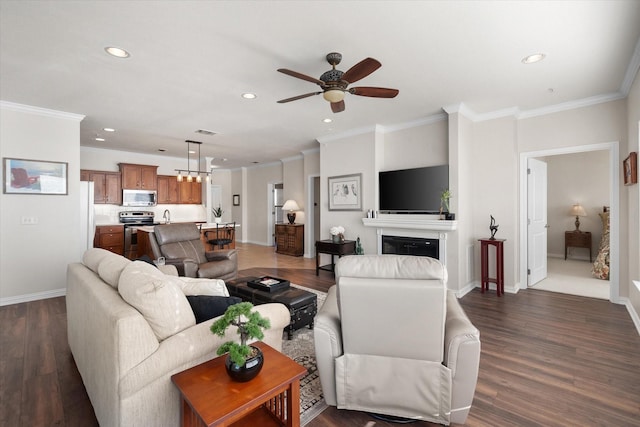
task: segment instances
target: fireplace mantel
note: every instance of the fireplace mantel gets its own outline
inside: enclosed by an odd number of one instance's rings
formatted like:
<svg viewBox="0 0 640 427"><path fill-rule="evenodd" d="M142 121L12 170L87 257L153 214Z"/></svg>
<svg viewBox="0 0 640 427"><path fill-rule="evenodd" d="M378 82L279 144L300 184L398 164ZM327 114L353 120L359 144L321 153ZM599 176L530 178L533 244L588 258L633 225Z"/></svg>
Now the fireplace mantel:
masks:
<svg viewBox="0 0 640 427"><path fill-rule="evenodd" d="M447 250L446 245L447 237L447 233L457 230L457 221L453 220L440 220L431 215L427 216L415 215L381 215L376 218L362 218L363 226L376 228L377 240L377 254L383 254L382 241L382 236L384 235L433 239L438 239L439 245L439 260L446 266L446 258Z"/></svg>
<svg viewBox="0 0 640 427"><path fill-rule="evenodd" d="M382 215L375 218L364 218L362 219L364 226L378 228L410 229L415 230L442 231L455 231L457 228L457 220L443 220L426 218L422 218L406 215Z"/></svg>

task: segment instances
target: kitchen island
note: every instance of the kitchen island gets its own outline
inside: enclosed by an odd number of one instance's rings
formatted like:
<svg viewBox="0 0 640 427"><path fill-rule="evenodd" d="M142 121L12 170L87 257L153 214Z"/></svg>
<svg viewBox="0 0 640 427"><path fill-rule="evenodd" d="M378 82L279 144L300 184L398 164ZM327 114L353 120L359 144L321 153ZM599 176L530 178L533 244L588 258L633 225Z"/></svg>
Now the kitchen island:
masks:
<svg viewBox="0 0 640 427"><path fill-rule="evenodd" d="M151 259L155 259L149 240L149 233L154 233L154 226L141 226L137 228L138 232L138 257L145 255L149 256ZM220 250L217 246L215 247L209 244L205 236L205 232L213 230L215 231L216 227L221 224L214 223L194 222L201 230L201 241L203 242L206 251ZM228 245L226 245L224 250L235 249L235 234L234 232L232 242ZM235 223L236 232L240 225L240 224ZM213 238L211 234L209 238Z"/></svg>

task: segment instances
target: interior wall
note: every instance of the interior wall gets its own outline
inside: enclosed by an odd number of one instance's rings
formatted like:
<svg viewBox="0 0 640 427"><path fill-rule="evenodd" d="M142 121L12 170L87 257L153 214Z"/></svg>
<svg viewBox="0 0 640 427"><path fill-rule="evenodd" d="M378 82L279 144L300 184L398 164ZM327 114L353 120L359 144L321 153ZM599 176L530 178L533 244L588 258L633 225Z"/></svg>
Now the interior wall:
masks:
<svg viewBox="0 0 640 427"><path fill-rule="evenodd" d="M243 229L245 229L247 242L267 246L271 246L271 239L267 238L268 221L271 214L271 208L268 204L268 185L282 182L283 178L282 173L282 164L279 162L272 163L253 168L248 168L245 170L246 174L246 194L247 194L243 216L246 217L246 222L243 217Z"/></svg>
<svg viewBox="0 0 640 427"><path fill-rule="evenodd" d="M242 226L241 222L234 219L233 211L232 194L236 194L232 192L232 175L230 170L220 169L214 169L211 175L210 184L206 185L203 184L204 191L210 192L211 185L219 185L221 189L221 202L220 207L223 209L222 222L230 222L235 221ZM206 205L207 222L213 222L213 216L212 209L218 207ZM206 200L211 200L210 196Z"/></svg>
<svg viewBox="0 0 640 427"><path fill-rule="evenodd" d="M66 270L69 263L80 261L83 251L79 230L80 212L79 178L80 164L80 122L83 116L2 102L0 106L0 157L61 162L67 162L68 195L40 195L0 194L0 295L0 305L4 305L31 300L63 295L66 287ZM21 225L23 215L37 218L37 224Z"/></svg>
<svg viewBox="0 0 640 427"><path fill-rule="evenodd" d="M610 197L609 192L609 153L605 151L593 151L587 152L548 156L544 160L547 164L548 185L547 198L548 230L547 247L548 255L553 257L564 258L564 233L575 229L575 217L569 215L570 208L576 203L580 203L587 213L587 217L580 217L580 230L592 232L592 252L594 260L597 253L602 234L602 222L598 214L602 212L602 207L609 204ZM581 259L588 260L588 250L583 248L569 248L569 254L572 259Z"/></svg>
<svg viewBox="0 0 640 427"><path fill-rule="evenodd" d="M386 131L384 135L384 150L382 158L382 170L384 171L415 168L440 165L449 163L448 152L448 125L445 115L441 118L434 122L427 123L423 125L391 131Z"/></svg>
<svg viewBox="0 0 640 427"><path fill-rule="evenodd" d="M306 209L305 196L304 159L302 155L301 155L295 157L283 160L282 172L283 178L283 201L291 199L295 200L299 204L300 210L296 215L295 223L301 224L305 224L305 213ZM284 221L288 221L285 213Z"/></svg>

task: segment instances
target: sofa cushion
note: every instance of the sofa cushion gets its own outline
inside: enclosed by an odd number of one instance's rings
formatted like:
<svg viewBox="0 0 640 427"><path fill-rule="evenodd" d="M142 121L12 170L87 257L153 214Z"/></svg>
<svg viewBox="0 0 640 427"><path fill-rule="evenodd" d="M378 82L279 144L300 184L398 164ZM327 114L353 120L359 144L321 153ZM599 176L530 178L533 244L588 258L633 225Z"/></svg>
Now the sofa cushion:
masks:
<svg viewBox="0 0 640 427"><path fill-rule="evenodd" d="M116 289L118 288L119 279L122 272L131 262L130 260L122 256L115 254L110 254L114 256L105 256L101 261L98 267L98 274L100 278L111 286Z"/></svg>
<svg viewBox="0 0 640 427"><path fill-rule="evenodd" d="M175 277L165 275L156 268L144 262L138 261L132 261L123 271L119 278L118 290L123 299L139 311L145 318L157 337L161 341L195 324L195 318L190 306Z"/></svg>
<svg viewBox="0 0 640 427"><path fill-rule="evenodd" d="M242 302L242 298L236 297L210 296L206 295L199 295L197 296L187 296L188 301L194 313L196 319L196 323L201 323L207 320L223 315L229 306Z"/></svg>
<svg viewBox="0 0 640 427"><path fill-rule="evenodd" d="M84 252L82 263L87 267L94 272L98 274L98 267L101 261L106 257L114 254L104 249L100 248L91 248Z"/></svg>
<svg viewBox="0 0 640 427"><path fill-rule="evenodd" d="M230 295L224 281L217 279L191 278L189 277L179 277L178 282L184 294L188 296L202 295L227 297Z"/></svg>

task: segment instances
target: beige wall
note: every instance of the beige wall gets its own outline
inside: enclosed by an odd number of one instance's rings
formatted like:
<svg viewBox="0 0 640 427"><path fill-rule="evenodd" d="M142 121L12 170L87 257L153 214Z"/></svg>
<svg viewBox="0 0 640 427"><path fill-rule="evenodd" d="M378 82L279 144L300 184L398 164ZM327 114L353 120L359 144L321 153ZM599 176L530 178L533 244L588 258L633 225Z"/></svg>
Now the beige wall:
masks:
<svg viewBox="0 0 640 427"><path fill-rule="evenodd" d="M0 108L0 157L5 157L47 161L66 162L68 169L68 195L34 195L0 194L0 306L17 302L63 295L66 287L66 269L68 264L80 260L83 250L79 229L80 217L79 175L80 167L80 122L84 116L6 103L1 103ZM37 217L38 223L33 225L21 225L22 216Z"/></svg>
<svg viewBox="0 0 640 427"><path fill-rule="evenodd" d="M247 196L243 205L243 217L246 217L246 226L242 225L247 234L246 242L269 246L273 243L272 237L267 235L269 217L271 214L271 208L268 202L269 198L268 195L269 185L283 182L282 164L279 162L246 169L246 192Z"/></svg>

